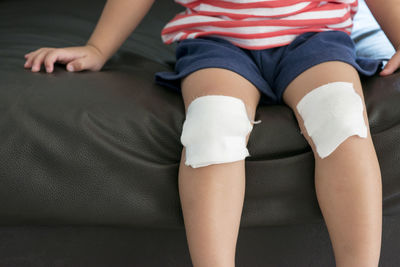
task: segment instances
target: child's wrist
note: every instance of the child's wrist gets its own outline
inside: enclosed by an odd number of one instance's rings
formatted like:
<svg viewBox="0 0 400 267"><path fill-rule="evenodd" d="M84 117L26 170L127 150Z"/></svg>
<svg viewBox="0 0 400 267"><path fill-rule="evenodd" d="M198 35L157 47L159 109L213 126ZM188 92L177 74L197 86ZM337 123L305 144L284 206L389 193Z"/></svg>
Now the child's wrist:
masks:
<svg viewBox="0 0 400 267"><path fill-rule="evenodd" d="M105 60L107 60L107 57L105 53L96 45L92 43L88 42L87 44L86 42L86 46L89 46L95 49L104 59Z"/></svg>

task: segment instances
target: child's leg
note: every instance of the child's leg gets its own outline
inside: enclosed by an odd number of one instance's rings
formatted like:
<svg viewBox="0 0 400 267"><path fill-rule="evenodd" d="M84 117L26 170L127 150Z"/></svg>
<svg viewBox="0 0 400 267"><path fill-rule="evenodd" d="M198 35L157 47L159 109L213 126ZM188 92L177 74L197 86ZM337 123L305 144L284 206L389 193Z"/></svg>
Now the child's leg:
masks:
<svg viewBox="0 0 400 267"><path fill-rule="evenodd" d="M371 137L362 89L358 73L354 67L346 63L338 61L328 61L314 66L304 72L291 82L285 91L283 97L285 103L293 109L303 134L313 149L315 160L315 183L317 196L321 210L325 220L332 244L336 261L336 266L343 267L378 267L381 245L382 209L381 174L376 152ZM296 106L303 96L311 90L329 82L337 81L352 82L356 91L362 99L364 107L364 117L368 133L367 138L362 138L356 135L351 136L342 143L328 157L321 159L317 153L315 147L304 126L302 118L297 111Z"/></svg>
<svg viewBox="0 0 400 267"><path fill-rule="evenodd" d="M233 162L211 165L198 168L193 168L184 164L185 158L185 148L183 148L179 172L179 190L189 250L194 267L210 266L217 267L234 266L236 245L243 204L245 188L245 168L244 160ZM247 80L238 74L229 70L217 68L205 68L192 73L183 79L181 88L186 112L189 105L196 97L215 94L239 97L244 101L250 119L254 120L255 112L260 96L259 91Z"/></svg>

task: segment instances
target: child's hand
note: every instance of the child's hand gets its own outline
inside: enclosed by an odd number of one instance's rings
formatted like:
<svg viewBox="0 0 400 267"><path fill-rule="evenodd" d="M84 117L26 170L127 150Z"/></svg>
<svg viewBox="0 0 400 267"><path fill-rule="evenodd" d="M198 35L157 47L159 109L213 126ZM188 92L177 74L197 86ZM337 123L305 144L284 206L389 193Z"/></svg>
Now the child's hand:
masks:
<svg viewBox="0 0 400 267"><path fill-rule="evenodd" d="M32 72L36 72L40 71L41 65L43 62L47 72L50 73L53 71L53 66L55 62L59 62L63 64L67 64L66 67L68 71L81 71L86 69L93 71L97 71L101 69L105 63L107 59L103 55L99 49L94 46L90 45L83 46L60 48L50 48L44 47L36 50L29 53L25 54L26 61L24 65L25 68L31 68Z"/></svg>
<svg viewBox="0 0 400 267"><path fill-rule="evenodd" d="M399 48L396 52L387 63L384 68L380 73L381 76L386 76L391 74L399 68L400 64L400 51Z"/></svg>

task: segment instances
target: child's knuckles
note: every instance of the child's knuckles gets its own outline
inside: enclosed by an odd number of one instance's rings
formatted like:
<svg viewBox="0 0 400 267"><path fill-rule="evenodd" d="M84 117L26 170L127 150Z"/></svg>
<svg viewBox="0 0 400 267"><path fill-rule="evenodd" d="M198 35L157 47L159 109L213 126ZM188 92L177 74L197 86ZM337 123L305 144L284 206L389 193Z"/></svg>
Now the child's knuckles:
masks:
<svg viewBox="0 0 400 267"><path fill-rule="evenodd" d="M56 48L58 49L54 50L54 54L55 52L58 56L59 55L65 56L69 54L69 51L67 49L63 48Z"/></svg>

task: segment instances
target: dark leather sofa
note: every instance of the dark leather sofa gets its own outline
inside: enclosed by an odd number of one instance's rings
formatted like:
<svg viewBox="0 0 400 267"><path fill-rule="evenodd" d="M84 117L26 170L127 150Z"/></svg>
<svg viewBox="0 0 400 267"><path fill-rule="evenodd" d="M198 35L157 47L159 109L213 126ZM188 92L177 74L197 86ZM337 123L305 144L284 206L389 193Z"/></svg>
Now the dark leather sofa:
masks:
<svg viewBox="0 0 400 267"><path fill-rule="evenodd" d="M62 0L54 1L2 0L0 6L0 267L37 266L101 266L180 267L191 266L180 205L177 177L182 146L179 139L184 118L184 104L179 94L154 83L154 72L173 70L175 44L167 46L161 43L160 33L162 26L181 8L171 0L158 0L140 25L100 72L67 72L63 64L56 64L54 73L48 75L43 68L36 74L24 68L24 54L41 47L59 47L85 45L101 13L106 0ZM236 267L330 267L335 265L330 239L317 202L314 184L314 161L311 149L301 134L293 112L286 105L258 106L256 117L264 122L254 128L248 146L251 157L246 158L246 193L237 247ZM380 163L383 182L383 233L380 267L400 267L400 73L396 72L388 77L362 77L362 81L373 139ZM354 31L354 39L360 48L359 53L367 53L377 45L380 52L392 49L379 31L368 26L364 30Z"/></svg>

